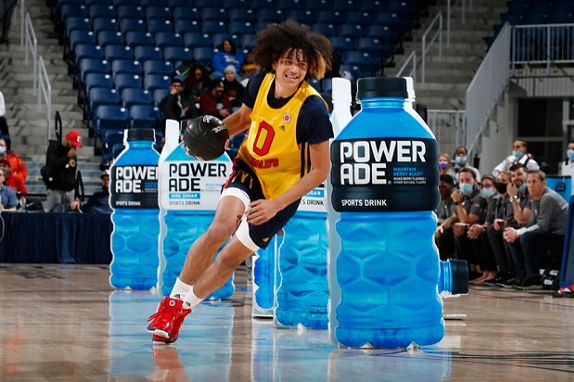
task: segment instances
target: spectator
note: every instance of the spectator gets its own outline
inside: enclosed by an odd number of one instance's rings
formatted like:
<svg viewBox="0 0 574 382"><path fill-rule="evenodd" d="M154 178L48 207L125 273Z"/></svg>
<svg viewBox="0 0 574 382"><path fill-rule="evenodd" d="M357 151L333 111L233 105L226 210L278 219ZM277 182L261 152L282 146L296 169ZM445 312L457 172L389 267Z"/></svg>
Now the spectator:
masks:
<svg viewBox="0 0 574 382"><path fill-rule="evenodd" d="M174 78L171 83L168 94L164 97L160 103L160 107L164 115L164 119L171 119L179 121L195 117L197 114L194 105L187 96L182 93L184 92L183 81L178 78ZM161 129L165 129L164 123Z"/></svg>
<svg viewBox="0 0 574 382"><path fill-rule="evenodd" d="M6 109L4 97L2 92L0 90L0 134L4 136L9 136L9 130L6 117Z"/></svg>
<svg viewBox="0 0 574 382"><path fill-rule="evenodd" d="M449 176L454 180L456 185L456 183L457 175L452 168L450 157L447 153L443 153L439 155L438 160L439 174L440 176L444 175L448 175Z"/></svg>
<svg viewBox="0 0 574 382"><path fill-rule="evenodd" d="M207 91L200 96L200 110L202 115L211 115L216 117L222 119L231 114L231 103L228 97L224 95L224 88L223 81L219 80L211 80L208 91Z"/></svg>
<svg viewBox="0 0 574 382"><path fill-rule="evenodd" d="M493 223L495 211L494 207L499 196L495 186L495 180L492 176L488 175L482 178L481 183L480 195L484 201L483 206L486 212L484 220L476 223L470 226L467 233L467 237L471 240L474 252L479 265L482 275L473 281L474 284L482 284L493 281L497 276L497 266L494 253L488 239L487 230L488 226Z"/></svg>
<svg viewBox="0 0 574 382"><path fill-rule="evenodd" d="M249 78L259 71L259 67L256 63L254 54L250 50L245 56L244 62L241 68L240 72L241 76L245 79L241 82L243 83L243 81L247 82Z"/></svg>
<svg viewBox="0 0 574 382"><path fill-rule="evenodd" d="M10 161L6 158L0 158L0 170L5 171L6 177L4 183L7 186L13 189L17 194L19 201L22 197L22 195L27 195L27 190L24 183L21 178L13 175L12 174Z"/></svg>
<svg viewBox="0 0 574 382"><path fill-rule="evenodd" d="M456 217L456 207L451 197L452 192L455 185L454 178L445 174L440 176L439 189L441 199L435 213L438 219L438 225L435 234L435 242L439 251L441 260L446 260L454 257L455 251L453 230L452 226Z"/></svg>
<svg viewBox="0 0 574 382"><path fill-rule="evenodd" d="M574 191L574 140L568 143L566 154L566 161L561 163L560 175L565 176L571 176L572 188Z"/></svg>
<svg viewBox="0 0 574 382"><path fill-rule="evenodd" d="M209 76L209 71L205 67L198 63L195 63L192 68L190 74L186 78L184 82L184 93L192 100L197 101L200 95L207 90L210 81Z"/></svg>
<svg viewBox="0 0 574 382"><path fill-rule="evenodd" d="M473 167L468 164L468 152L465 146L459 146L455 149L454 156L454 165L453 170L457 175L462 168L468 168L474 171L476 175L476 179L479 183L481 180L481 176L479 170Z"/></svg>
<svg viewBox="0 0 574 382"><path fill-rule="evenodd" d="M92 213L98 213L111 214L113 211L110 205L109 200L109 187L110 179L109 170L105 169L102 173L100 177L101 181L102 190L95 193L91 196L86 203L82 208L83 212Z"/></svg>
<svg viewBox="0 0 574 382"><path fill-rule="evenodd" d="M524 212L529 199L529 192L527 186L527 170L525 166L521 164L516 164L511 167L511 183L507 186L507 191L511 200L513 208L513 215L518 225L528 225L531 216Z"/></svg>
<svg viewBox="0 0 574 382"><path fill-rule="evenodd" d="M226 67L229 65L233 65L238 73L243 62L243 53L238 52L234 42L230 39L226 39L217 47L218 51L214 53L212 60L212 71L215 73L219 73L219 76L222 76Z"/></svg>
<svg viewBox="0 0 574 382"><path fill-rule="evenodd" d="M82 147L82 140L80 134L77 130L71 130L61 142L55 140L51 140L48 147L46 157L46 165L42 170L42 175L47 188L47 199L45 209L46 212L50 212L56 206L63 205L71 211L78 210L80 205L80 200L75 190L76 182L77 158L77 150Z"/></svg>
<svg viewBox="0 0 574 382"><path fill-rule="evenodd" d="M10 137L0 137L0 159L6 159L10 164L10 172L9 178L15 177L20 179L23 183L27 180L28 172L27 168L24 162L17 154L10 150Z"/></svg>
<svg viewBox="0 0 574 382"><path fill-rule="evenodd" d="M525 210L526 215L532 214L535 219L534 224L517 229L509 227L504 230L504 240L509 243L516 269L517 279L522 280L521 289L543 289L542 281L539 270L555 263L559 263L562 255L564 242L564 231L568 210L568 203L557 193L546 186L546 176L544 172L539 170L529 170L527 177L528 190L531 196L531 200ZM550 262L545 257L548 251L552 252Z"/></svg>
<svg viewBox="0 0 574 382"><path fill-rule="evenodd" d="M9 187L4 184L6 177L6 173L4 170L0 170L0 211L4 211L15 212L18 203L15 191Z"/></svg>
<svg viewBox="0 0 574 382"><path fill-rule="evenodd" d="M540 165L534 160L532 155L528 153L527 147L527 143L522 140L514 140L512 148L512 154L495 167L492 172L493 176L497 176L499 172L504 171L509 171L511 167L516 164L521 164L527 167L528 170L538 170Z"/></svg>
<svg viewBox="0 0 574 382"><path fill-rule="evenodd" d="M8 40L13 14L15 7L18 2L17 0L2 0L2 11L0 14L0 44L8 44Z"/></svg>
<svg viewBox="0 0 574 382"><path fill-rule="evenodd" d="M236 79L236 71L234 65L230 65L225 68L223 81L224 87L224 95L228 97L231 103L232 111L235 111L241 106L245 89L243 85Z"/></svg>

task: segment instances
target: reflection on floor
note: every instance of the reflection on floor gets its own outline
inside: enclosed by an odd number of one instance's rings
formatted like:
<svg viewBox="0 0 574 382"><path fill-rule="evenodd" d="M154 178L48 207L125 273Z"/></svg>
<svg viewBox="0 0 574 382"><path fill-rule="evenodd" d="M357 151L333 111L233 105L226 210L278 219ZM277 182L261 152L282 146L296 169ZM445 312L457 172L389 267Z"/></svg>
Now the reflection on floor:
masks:
<svg viewBox="0 0 574 382"><path fill-rule="evenodd" d="M545 293L529 293L489 288L473 288L470 295L445 301L445 313L454 317L466 314L463 320L447 320L447 335L438 345L412 350L358 350L338 349L330 341L326 331L314 331L275 329L271 320L251 320L251 300L245 269L237 275L238 290L231 301L205 303L196 308L185 322L176 346L152 346L150 336L145 330L147 316L153 312L161 297L153 292L113 290L107 284L108 270L103 266L35 265L0 264L0 381L335 381L442 381L447 380L572 381L574 377L574 299L556 299Z"/></svg>

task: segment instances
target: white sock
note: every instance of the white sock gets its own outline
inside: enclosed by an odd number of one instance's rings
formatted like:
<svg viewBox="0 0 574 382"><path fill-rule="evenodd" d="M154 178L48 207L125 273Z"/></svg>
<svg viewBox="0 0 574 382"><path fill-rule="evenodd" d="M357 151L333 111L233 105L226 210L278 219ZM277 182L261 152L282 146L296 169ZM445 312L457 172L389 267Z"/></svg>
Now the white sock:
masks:
<svg viewBox="0 0 574 382"><path fill-rule="evenodd" d="M203 301L203 298L200 298L195 295L194 291L192 286L190 291L185 295L184 302L184 306L191 308L195 307L197 305Z"/></svg>
<svg viewBox="0 0 574 382"><path fill-rule="evenodd" d="M171 292L170 297L171 298L177 298L183 300L184 300L186 295L190 292L192 291L192 285L190 285L185 283L178 277Z"/></svg>

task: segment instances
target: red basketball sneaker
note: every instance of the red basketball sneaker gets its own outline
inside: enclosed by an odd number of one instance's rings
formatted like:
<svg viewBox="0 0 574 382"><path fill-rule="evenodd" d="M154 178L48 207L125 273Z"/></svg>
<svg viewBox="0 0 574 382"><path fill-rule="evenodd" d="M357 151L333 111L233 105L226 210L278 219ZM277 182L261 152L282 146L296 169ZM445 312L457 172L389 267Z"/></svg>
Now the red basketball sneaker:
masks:
<svg viewBox="0 0 574 382"><path fill-rule="evenodd" d="M175 342L184 319L192 310L183 307L183 301L181 300L165 297L161 302L156 313L152 314L148 319L148 321L152 321L148 326L147 330L153 334L153 341L160 343L171 343Z"/></svg>

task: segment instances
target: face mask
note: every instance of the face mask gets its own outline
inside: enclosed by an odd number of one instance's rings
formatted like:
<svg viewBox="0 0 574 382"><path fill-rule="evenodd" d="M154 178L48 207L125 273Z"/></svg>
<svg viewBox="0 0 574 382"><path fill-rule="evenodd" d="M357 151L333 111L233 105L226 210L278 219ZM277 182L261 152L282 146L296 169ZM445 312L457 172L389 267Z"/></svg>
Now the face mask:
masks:
<svg viewBox="0 0 574 382"><path fill-rule="evenodd" d="M459 155L455 156L455 162L457 165L461 165L461 166L466 164L467 162L467 156L464 156Z"/></svg>
<svg viewBox="0 0 574 382"><path fill-rule="evenodd" d="M472 194L473 190L473 185L469 183L461 183L459 186L461 192L465 195L469 196Z"/></svg>
<svg viewBox="0 0 574 382"><path fill-rule="evenodd" d="M508 184L504 183L496 183L495 186L498 193L502 194L506 193Z"/></svg>
<svg viewBox="0 0 574 382"><path fill-rule="evenodd" d="M493 196L496 192L494 188L491 187L481 188L480 194L482 197L487 199Z"/></svg>
<svg viewBox="0 0 574 382"><path fill-rule="evenodd" d="M525 191L527 189L527 185L528 184L524 183L519 187L518 186L518 191L521 192Z"/></svg>
<svg viewBox="0 0 574 382"><path fill-rule="evenodd" d="M518 159L522 157L524 154L525 153L521 150L513 150L512 153L513 156Z"/></svg>
<svg viewBox="0 0 574 382"><path fill-rule="evenodd" d="M448 162L444 161L439 161L438 164L438 168L441 170L447 169L448 167Z"/></svg>
<svg viewBox="0 0 574 382"><path fill-rule="evenodd" d="M0 155L4 155L6 152L6 147L4 146L0 146Z"/></svg>
<svg viewBox="0 0 574 382"><path fill-rule="evenodd" d="M567 153L567 158L570 160L574 160L574 150L567 150L566 155Z"/></svg>

